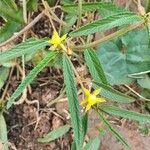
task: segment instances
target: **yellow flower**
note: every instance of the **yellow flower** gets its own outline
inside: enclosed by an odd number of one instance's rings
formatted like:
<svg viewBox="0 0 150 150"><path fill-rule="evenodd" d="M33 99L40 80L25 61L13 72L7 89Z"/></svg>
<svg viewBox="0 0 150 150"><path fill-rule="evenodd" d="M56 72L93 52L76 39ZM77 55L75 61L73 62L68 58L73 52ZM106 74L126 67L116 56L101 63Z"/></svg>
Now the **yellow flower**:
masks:
<svg viewBox="0 0 150 150"><path fill-rule="evenodd" d="M97 103L107 102L106 101L105 99L101 97L97 97L97 96L101 91L101 89L98 89L96 90L92 93L90 93L90 91L83 87L82 88L82 89L85 95L85 99L83 99L80 104L81 105L82 105L86 103L87 103L86 108L87 109L84 111L88 111L91 107Z"/></svg>
<svg viewBox="0 0 150 150"><path fill-rule="evenodd" d="M54 32L51 39L48 41L48 43L53 45L53 48L57 48L59 45L63 50L67 51L66 47L61 43L66 39L67 35L68 34L66 34L61 37L60 38L58 34L55 30Z"/></svg>

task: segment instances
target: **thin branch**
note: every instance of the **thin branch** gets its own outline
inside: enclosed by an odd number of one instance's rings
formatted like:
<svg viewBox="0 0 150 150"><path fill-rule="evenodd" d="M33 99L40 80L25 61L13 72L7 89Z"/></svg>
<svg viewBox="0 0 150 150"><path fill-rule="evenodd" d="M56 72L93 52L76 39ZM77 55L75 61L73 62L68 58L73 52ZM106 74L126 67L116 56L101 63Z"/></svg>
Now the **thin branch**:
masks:
<svg viewBox="0 0 150 150"><path fill-rule="evenodd" d="M27 11L26 0L22 0L23 8L23 18L25 23L27 23Z"/></svg>
<svg viewBox="0 0 150 150"><path fill-rule="evenodd" d="M36 18L33 19L35 20L33 20L26 26L20 31L19 32L15 34L10 38L6 41L0 44L0 47L4 46L10 42L14 40L20 36L25 32L34 26L43 16L44 12L40 13Z"/></svg>
<svg viewBox="0 0 150 150"><path fill-rule="evenodd" d="M82 0L78 0L78 18L77 27L80 27L82 18Z"/></svg>
<svg viewBox="0 0 150 150"><path fill-rule="evenodd" d="M56 29L51 17L50 13L49 12L49 8L47 3L45 2L47 1L42 0L42 3L45 9L45 15L48 17L54 31L56 31Z"/></svg>
<svg viewBox="0 0 150 150"><path fill-rule="evenodd" d="M45 8L48 10L52 17L50 18L52 18L56 21L64 26L68 27L69 28L71 27L65 22L57 17L56 14L52 11L52 7L51 9L50 7L46 1L42 0L42 4L43 3Z"/></svg>
<svg viewBox="0 0 150 150"><path fill-rule="evenodd" d="M150 99L148 99L144 97L138 93L130 87L127 85L123 85L127 88L137 96L141 99L145 101L150 101Z"/></svg>
<svg viewBox="0 0 150 150"><path fill-rule="evenodd" d="M105 37L91 43L86 44L84 45L80 45L73 48L75 51L82 50L86 49L87 48L95 47L100 44L112 39L120 36L139 27L145 23L145 21L143 20L135 24L133 24L129 26L119 30L107 36L105 36Z"/></svg>

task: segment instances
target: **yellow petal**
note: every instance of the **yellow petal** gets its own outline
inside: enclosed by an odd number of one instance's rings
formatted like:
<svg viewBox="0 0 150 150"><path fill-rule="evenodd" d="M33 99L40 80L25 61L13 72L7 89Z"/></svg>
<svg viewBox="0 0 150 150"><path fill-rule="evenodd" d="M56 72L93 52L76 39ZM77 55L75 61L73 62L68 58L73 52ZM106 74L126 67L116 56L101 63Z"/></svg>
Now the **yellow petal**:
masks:
<svg viewBox="0 0 150 150"><path fill-rule="evenodd" d="M97 96L101 91L101 87L100 89L96 89L93 93L93 95Z"/></svg>
<svg viewBox="0 0 150 150"><path fill-rule="evenodd" d="M64 35L60 38L61 40L61 42L66 39L67 35L66 33L65 35Z"/></svg>
<svg viewBox="0 0 150 150"><path fill-rule="evenodd" d="M85 112L86 112L90 109L92 105L89 103L88 104L86 107Z"/></svg>
<svg viewBox="0 0 150 150"><path fill-rule="evenodd" d="M57 45L61 44L61 41L59 36L57 32L55 32L52 37L52 44L57 44Z"/></svg>
<svg viewBox="0 0 150 150"><path fill-rule="evenodd" d="M57 32L55 30L52 37L52 40L56 40L60 39L60 38Z"/></svg>
<svg viewBox="0 0 150 150"><path fill-rule="evenodd" d="M84 93L87 97L91 95L90 91L83 87L82 88L82 89Z"/></svg>
<svg viewBox="0 0 150 150"><path fill-rule="evenodd" d="M61 48L66 52L67 52L67 48L62 44L60 44Z"/></svg>
<svg viewBox="0 0 150 150"><path fill-rule="evenodd" d="M96 98L96 101L99 102L105 102L107 101L103 98Z"/></svg>
<svg viewBox="0 0 150 150"><path fill-rule="evenodd" d="M84 99L80 102L80 105L82 105L86 103L88 102L86 101L88 100Z"/></svg>

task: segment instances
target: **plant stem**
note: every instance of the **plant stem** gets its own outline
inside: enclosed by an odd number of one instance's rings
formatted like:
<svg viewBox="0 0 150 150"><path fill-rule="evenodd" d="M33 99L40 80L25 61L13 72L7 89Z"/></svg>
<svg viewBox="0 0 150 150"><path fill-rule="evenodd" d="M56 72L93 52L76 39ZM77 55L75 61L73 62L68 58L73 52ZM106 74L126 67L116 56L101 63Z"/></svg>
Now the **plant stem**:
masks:
<svg viewBox="0 0 150 150"><path fill-rule="evenodd" d="M87 48L95 47L100 44L112 39L120 36L139 27L145 23L145 20L141 20L143 21L139 21L138 23L130 25L131 26L126 27L115 32L96 41L94 41L94 42L83 45L80 45L73 48L75 51L81 50L82 49L83 50Z"/></svg>
<svg viewBox="0 0 150 150"><path fill-rule="evenodd" d="M27 11L26 0L22 0L23 6L23 18L25 23L27 23Z"/></svg>
<svg viewBox="0 0 150 150"><path fill-rule="evenodd" d="M142 100L146 101L150 101L150 99L148 99L144 97L131 88L130 86L126 85L124 86L127 88L137 96Z"/></svg>
<svg viewBox="0 0 150 150"><path fill-rule="evenodd" d="M73 70L78 82L79 82L80 86L83 87L83 84L81 78L79 74L72 63L71 61L71 65ZM68 56L67 55L67 57L68 57Z"/></svg>
<svg viewBox="0 0 150 150"><path fill-rule="evenodd" d="M82 0L78 0L78 18L77 27L80 27L81 23L82 15Z"/></svg>

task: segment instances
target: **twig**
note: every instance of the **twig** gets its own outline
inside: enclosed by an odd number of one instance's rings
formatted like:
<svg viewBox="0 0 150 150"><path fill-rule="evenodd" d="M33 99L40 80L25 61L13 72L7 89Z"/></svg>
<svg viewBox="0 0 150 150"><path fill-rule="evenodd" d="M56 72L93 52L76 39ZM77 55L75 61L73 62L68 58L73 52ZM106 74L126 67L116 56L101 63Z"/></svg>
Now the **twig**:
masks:
<svg viewBox="0 0 150 150"><path fill-rule="evenodd" d="M130 26L124 28L119 30L120 31L117 31L107 36L105 36L105 37L91 43L86 44L84 45L80 45L73 48L74 50L79 51L77 50L81 51L79 50L85 50L83 49L94 47L98 45L114 38L114 37L118 37L126 33L135 29L139 27L145 23L145 20L141 20L143 21L139 21L138 23L130 25Z"/></svg>
<svg viewBox="0 0 150 150"><path fill-rule="evenodd" d="M128 0L130 1L127 1L125 8L126 9L128 9L132 1L133 0Z"/></svg>
<svg viewBox="0 0 150 150"><path fill-rule="evenodd" d="M51 9L46 1L45 0L45 4L47 9L50 13L54 19L56 21L64 26L69 27L71 26L67 25L67 23L57 17L53 11Z"/></svg>
<svg viewBox="0 0 150 150"><path fill-rule="evenodd" d="M144 97L138 93L130 87L127 85L123 85L127 88L137 96L142 99L146 101L150 101L150 99L148 99Z"/></svg>
<svg viewBox="0 0 150 150"><path fill-rule="evenodd" d="M15 105L19 105L23 103L27 97L27 86L24 90L22 95L20 99L16 102L14 102ZM24 55L22 55L22 68L20 67L21 70L20 70L22 73L22 80L26 79L25 78L25 62L24 58L25 60ZM23 37L23 43L25 41L26 35L25 33ZM19 65L18 64L18 66L19 66Z"/></svg>
<svg viewBox="0 0 150 150"><path fill-rule="evenodd" d="M54 31L56 31L56 29L54 25L50 14L49 13L49 8L46 2L47 1L42 0L42 3L45 8L45 15L48 17Z"/></svg>
<svg viewBox="0 0 150 150"><path fill-rule="evenodd" d="M77 27L80 27L81 23L82 15L82 0L78 0L78 18Z"/></svg>
<svg viewBox="0 0 150 150"><path fill-rule="evenodd" d="M3 93L1 98L0 99L4 100L6 94L9 86L10 82L9 82L12 76L13 70L14 72L14 67L12 67L11 71L10 71L8 79Z"/></svg>
<svg viewBox="0 0 150 150"><path fill-rule="evenodd" d="M20 31L14 35L6 41L0 44L0 48L1 47L5 45L14 40L20 36L25 32L28 30L38 22L42 17L44 13L43 11L42 13L41 13L35 18L34 19L33 21L32 21Z"/></svg>
<svg viewBox="0 0 150 150"><path fill-rule="evenodd" d="M82 88L83 86L84 88L83 83L79 74L72 63L71 64L72 68L77 79L77 80Z"/></svg>
<svg viewBox="0 0 150 150"><path fill-rule="evenodd" d="M30 105L31 104L37 104L36 119L37 117L36 123L34 129L35 131L37 127L40 120L39 113L40 107L39 100L35 100L29 101L26 97L25 102Z"/></svg>
<svg viewBox="0 0 150 150"><path fill-rule="evenodd" d="M27 23L27 13L26 0L22 0L23 6L23 18L25 23Z"/></svg>
<svg viewBox="0 0 150 150"><path fill-rule="evenodd" d="M13 150L17 150L17 149L14 144L13 144L10 142L8 142L9 147Z"/></svg>
<svg viewBox="0 0 150 150"><path fill-rule="evenodd" d="M138 0L138 5L137 3L139 13L144 16L146 13L145 8L142 6L141 1L142 0Z"/></svg>

